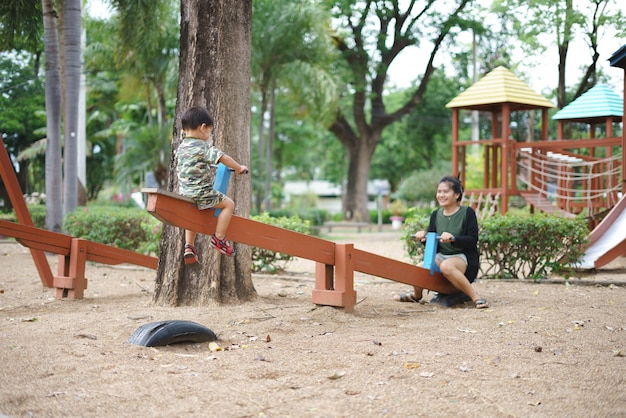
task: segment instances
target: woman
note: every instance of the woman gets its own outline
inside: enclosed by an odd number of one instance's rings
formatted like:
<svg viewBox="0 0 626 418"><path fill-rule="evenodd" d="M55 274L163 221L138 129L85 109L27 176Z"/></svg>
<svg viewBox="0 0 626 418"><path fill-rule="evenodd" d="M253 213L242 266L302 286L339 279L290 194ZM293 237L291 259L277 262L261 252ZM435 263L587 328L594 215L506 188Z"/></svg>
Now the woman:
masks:
<svg viewBox="0 0 626 418"><path fill-rule="evenodd" d="M427 232L436 232L440 238L435 261L444 277L456 288L470 299L476 308L480 309L489 307L487 301L479 297L471 284L475 280L479 267L479 257L477 245L478 239L478 224L475 212L471 207L461 205L463 190L461 183L458 179L450 176L444 176L438 183L436 198L440 207L431 214L428 231L419 231L414 235L415 239L425 242ZM424 288L414 286L414 291L396 295L394 299L401 302L421 302ZM441 301L443 295L438 295Z"/></svg>

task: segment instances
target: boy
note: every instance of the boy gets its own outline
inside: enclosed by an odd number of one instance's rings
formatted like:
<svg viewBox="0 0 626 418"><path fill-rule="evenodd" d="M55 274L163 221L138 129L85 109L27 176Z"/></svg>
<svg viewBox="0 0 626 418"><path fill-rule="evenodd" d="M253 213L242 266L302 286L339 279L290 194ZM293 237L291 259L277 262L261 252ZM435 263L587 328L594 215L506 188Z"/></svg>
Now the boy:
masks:
<svg viewBox="0 0 626 418"><path fill-rule="evenodd" d="M218 216L215 234L210 239L210 243L217 251L228 256L235 256L235 249L226 239L225 235L234 210L234 202L228 196L213 188L214 173L212 168L220 162L232 169L238 174L248 174L248 167L240 164L222 151L216 148L210 139L213 128L213 121L206 108L197 106L189 109L182 115L182 129L184 133L184 137L177 151L177 174L179 182L179 194L192 198L196 202L198 209L218 208L222 210ZM185 235L184 260L186 264L198 263L197 253L194 246L196 231L186 230Z"/></svg>

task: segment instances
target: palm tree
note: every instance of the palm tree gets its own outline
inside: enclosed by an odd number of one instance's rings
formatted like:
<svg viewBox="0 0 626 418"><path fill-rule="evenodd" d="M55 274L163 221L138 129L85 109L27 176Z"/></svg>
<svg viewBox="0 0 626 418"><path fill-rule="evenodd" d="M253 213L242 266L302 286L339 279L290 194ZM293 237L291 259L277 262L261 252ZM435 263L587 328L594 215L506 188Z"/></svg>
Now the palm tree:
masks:
<svg viewBox="0 0 626 418"><path fill-rule="evenodd" d="M279 87L287 87L290 97L306 104L320 115L332 114L336 106L336 97L335 84L325 68L332 57L329 29L329 16L322 8L308 1L277 0L255 0L253 4L253 19L252 57L253 85L258 91L260 98L257 157L259 166L257 171L265 181L264 199L259 187L257 191L257 208L260 212L263 201L266 211L271 208L271 190L275 108L276 95L286 93ZM266 144L265 126L269 127Z"/></svg>
<svg viewBox="0 0 626 418"><path fill-rule="evenodd" d="M47 140L45 166L46 188L46 229L59 232L62 228L63 216L62 193L62 171L61 166L62 162L61 151L61 105L62 107L60 80L61 79L59 49L57 30L57 16L54 6L54 0L43 0L44 43L45 55L45 79L47 126L46 132Z"/></svg>
<svg viewBox="0 0 626 418"><path fill-rule="evenodd" d="M64 164L64 214L73 212L78 205L78 133L79 111L79 99L81 68L81 0L65 0L62 8L63 31L63 41L62 48L63 52L65 91L64 146L63 160Z"/></svg>

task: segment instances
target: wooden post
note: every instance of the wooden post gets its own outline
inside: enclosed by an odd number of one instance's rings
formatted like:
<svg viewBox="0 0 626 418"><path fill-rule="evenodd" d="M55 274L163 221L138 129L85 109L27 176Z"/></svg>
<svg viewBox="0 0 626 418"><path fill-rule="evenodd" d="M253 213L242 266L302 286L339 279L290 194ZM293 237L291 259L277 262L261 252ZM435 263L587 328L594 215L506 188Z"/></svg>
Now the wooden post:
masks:
<svg viewBox="0 0 626 418"><path fill-rule="evenodd" d="M501 198L501 213L505 215L508 210L509 186L509 169L510 167L509 154L510 114L510 106L506 102L503 106L502 117L502 138L500 180L501 180L500 185L502 191Z"/></svg>
<svg viewBox="0 0 626 418"><path fill-rule="evenodd" d="M19 223L28 226L35 226L25 203L22 192L14 172L12 163L7 152L1 135L0 136L0 176L4 183L15 211ZM53 287L53 278L51 269L45 254L42 250L29 249L39 274L40 279L45 287Z"/></svg>
<svg viewBox="0 0 626 418"><path fill-rule="evenodd" d="M346 312L352 312L356 303L356 293L354 290L354 262L352 254L353 249L353 244L336 244L335 249L335 276L333 280L333 266L321 263L316 263L316 275L315 288L312 293L312 300L314 304L343 307Z"/></svg>
<svg viewBox="0 0 626 418"><path fill-rule="evenodd" d="M58 271L59 275L54 277L53 283L56 290L56 298L83 299L84 291L87 287L87 280L85 277L85 271L87 255L87 240L76 238L72 238L69 255L65 256L59 254Z"/></svg>
<svg viewBox="0 0 626 418"><path fill-rule="evenodd" d="M452 111L452 174L453 176L457 176L459 172L458 164L459 162L459 153L458 149L459 135L459 108L453 108Z"/></svg>

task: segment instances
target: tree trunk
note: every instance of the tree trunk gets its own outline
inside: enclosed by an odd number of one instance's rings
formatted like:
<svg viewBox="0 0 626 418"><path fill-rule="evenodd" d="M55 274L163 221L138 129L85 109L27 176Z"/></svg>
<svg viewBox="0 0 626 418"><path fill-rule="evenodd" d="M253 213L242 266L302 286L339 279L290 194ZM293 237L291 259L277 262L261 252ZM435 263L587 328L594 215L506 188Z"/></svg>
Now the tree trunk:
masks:
<svg viewBox="0 0 626 418"><path fill-rule="evenodd" d="M54 7L54 0L42 0L44 28L45 72L46 122L47 138L45 164L46 192L46 228L51 231L60 232L62 227L63 218L62 189L62 170L61 125L61 109L62 105L61 92L60 60L57 27L57 14Z"/></svg>
<svg viewBox="0 0 626 418"><path fill-rule="evenodd" d="M180 117L188 107L196 105L206 106L214 119L215 125L213 135L217 146L243 164L250 165L250 55L252 12L251 0L182 0L181 5L180 58L178 91L168 189L177 192L178 188L175 166L177 148L181 141ZM196 239L196 246L199 253L200 265L186 267L183 261L184 229L165 225L162 235L161 251L155 289L154 302L165 305L201 305L213 302L222 303L235 303L255 299L256 293L251 278L251 252L249 247L235 243L237 255L231 259L219 254L208 245L208 237L199 234ZM250 216L250 180L248 176L232 175L228 192L235 202L235 213L241 216Z"/></svg>
<svg viewBox="0 0 626 418"><path fill-rule="evenodd" d="M365 140L361 140L352 147L348 148L349 160L348 178L345 192L344 193L344 218L358 222L370 222L370 217L368 207L368 200L367 187L372 156L379 141L374 142Z"/></svg>
<svg viewBox="0 0 626 418"><path fill-rule="evenodd" d="M65 105L64 134L65 140L63 157L64 165L64 213L71 213L76 209L78 202L78 110L81 67L81 57L80 53L81 43L81 0L65 0L63 7L63 31L65 54L65 92L66 96Z"/></svg>
<svg viewBox="0 0 626 418"><path fill-rule="evenodd" d="M267 139L266 166L265 171L266 175L265 190L265 203L264 205L265 211L269 212L272 208L272 190L273 168L273 153L275 129L275 118L276 88L273 82L270 92L270 102L269 127Z"/></svg>
<svg viewBox="0 0 626 418"><path fill-rule="evenodd" d="M256 175L258 187L255 187L256 191L255 200L256 211L260 213L263 209L264 201L264 191L263 182L265 178L265 167L263 163L265 156L265 115L268 107L267 100L267 92L263 89L261 89L261 105L258 131L257 164L257 170Z"/></svg>

